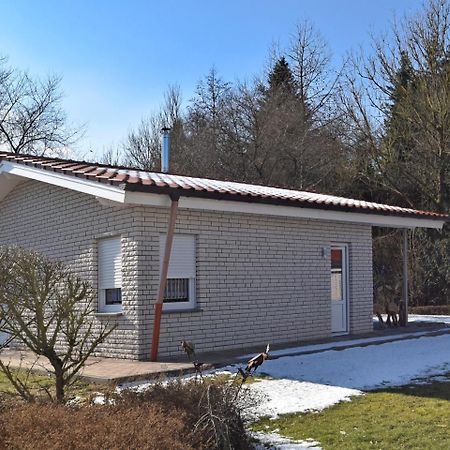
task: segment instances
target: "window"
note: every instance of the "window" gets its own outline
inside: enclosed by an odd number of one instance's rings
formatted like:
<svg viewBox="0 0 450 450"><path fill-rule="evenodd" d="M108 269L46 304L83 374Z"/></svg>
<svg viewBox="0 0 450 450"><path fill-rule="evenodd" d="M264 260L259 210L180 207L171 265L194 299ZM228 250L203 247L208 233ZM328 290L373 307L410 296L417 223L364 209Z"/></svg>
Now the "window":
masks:
<svg viewBox="0 0 450 450"><path fill-rule="evenodd" d="M116 288L112 289L105 289L105 304L108 305L121 304L122 300L121 295L121 288Z"/></svg>
<svg viewBox="0 0 450 450"><path fill-rule="evenodd" d="M176 235L174 236L168 271L168 276L164 296L164 310L191 309L195 307L195 280L196 272L195 249L195 236L191 235ZM162 262L164 258L166 235L161 235L160 240L160 267L162 267Z"/></svg>
<svg viewBox="0 0 450 450"><path fill-rule="evenodd" d="M99 312L120 312L122 308L122 259L121 240L119 236L115 238L106 238L98 241L98 278L99 300Z"/></svg>
<svg viewBox="0 0 450 450"><path fill-rule="evenodd" d="M173 303L188 302L190 297L189 296L189 279L177 278L172 279L168 279L164 295L164 303Z"/></svg>
<svg viewBox="0 0 450 450"><path fill-rule="evenodd" d="M331 249L331 299L341 301L343 297L343 249Z"/></svg>

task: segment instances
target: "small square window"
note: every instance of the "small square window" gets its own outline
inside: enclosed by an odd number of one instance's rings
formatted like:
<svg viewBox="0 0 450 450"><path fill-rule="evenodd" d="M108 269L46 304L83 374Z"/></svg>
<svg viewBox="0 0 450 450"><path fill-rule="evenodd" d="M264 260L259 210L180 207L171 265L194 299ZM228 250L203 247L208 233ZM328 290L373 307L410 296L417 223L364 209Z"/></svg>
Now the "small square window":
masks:
<svg viewBox="0 0 450 450"><path fill-rule="evenodd" d="M105 292L105 305L120 305L122 302L122 297L121 288L116 288L112 289L106 289Z"/></svg>
<svg viewBox="0 0 450 450"><path fill-rule="evenodd" d="M164 294L164 310L182 310L194 308L195 304L195 278L167 278L166 288Z"/></svg>
<svg viewBox="0 0 450 450"><path fill-rule="evenodd" d="M164 295L164 303L176 303L189 302L190 299L189 294L189 278L179 278L177 279L169 279L168 278Z"/></svg>

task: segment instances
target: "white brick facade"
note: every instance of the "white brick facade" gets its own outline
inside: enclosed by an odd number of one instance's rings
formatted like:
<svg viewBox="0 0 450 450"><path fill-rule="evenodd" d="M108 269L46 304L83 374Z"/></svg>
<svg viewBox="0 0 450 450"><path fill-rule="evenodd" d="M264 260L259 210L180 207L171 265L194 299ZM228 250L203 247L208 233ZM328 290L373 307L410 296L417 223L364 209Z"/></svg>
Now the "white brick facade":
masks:
<svg viewBox="0 0 450 450"><path fill-rule="evenodd" d="M372 242L370 225L345 224L313 220L202 211L180 210L175 232L194 234L196 239L197 275L196 279L198 312L164 313L162 318L160 348L160 356L180 356L179 344L182 339L193 340L199 352L298 341L331 336L330 278L330 258L322 253L323 248L329 248L332 243L347 243L349 248L350 276L350 294L349 309L351 333L369 332L372 328ZM154 302L157 294L159 279L159 235L167 230L168 210L154 207L102 206L94 197L36 182L27 182L20 185L0 203L0 244L14 244L37 250L51 257L71 264L80 275L97 287L96 239L106 235L121 235L123 256L123 316L116 318L97 317L98 321L117 321L118 327L105 345L98 350L101 355L148 360L150 353Z"/></svg>

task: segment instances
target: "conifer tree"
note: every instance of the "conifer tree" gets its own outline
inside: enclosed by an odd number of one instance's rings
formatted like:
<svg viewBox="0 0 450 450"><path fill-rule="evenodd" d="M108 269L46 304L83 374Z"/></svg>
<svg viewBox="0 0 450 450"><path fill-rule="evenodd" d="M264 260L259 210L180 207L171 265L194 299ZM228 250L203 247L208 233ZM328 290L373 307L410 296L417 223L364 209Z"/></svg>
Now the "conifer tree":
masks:
<svg viewBox="0 0 450 450"><path fill-rule="evenodd" d="M296 94L296 85L293 74L289 65L284 56L281 56L277 61L269 74L268 79L269 88L270 92L279 92L279 91L290 94Z"/></svg>

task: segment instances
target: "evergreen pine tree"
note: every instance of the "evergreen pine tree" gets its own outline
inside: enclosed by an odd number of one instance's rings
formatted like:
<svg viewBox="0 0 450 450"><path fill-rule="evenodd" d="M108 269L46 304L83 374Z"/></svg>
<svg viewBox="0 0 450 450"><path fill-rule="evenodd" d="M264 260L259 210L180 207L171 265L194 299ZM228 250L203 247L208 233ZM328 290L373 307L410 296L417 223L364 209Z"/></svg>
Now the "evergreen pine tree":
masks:
<svg viewBox="0 0 450 450"><path fill-rule="evenodd" d="M296 85L293 74L284 56L281 56L275 64L268 76L268 80L269 88L271 92L279 91L284 92L290 94L296 94Z"/></svg>
<svg viewBox="0 0 450 450"><path fill-rule="evenodd" d="M391 152L391 158L389 158L394 165L408 160L408 155L414 148L414 128L409 117L405 117L405 110L409 98L414 95L415 86L414 77L414 72L409 57L406 52L402 52L400 62L400 66L396 74L391 87L389 88L390 92L391 105L389 114L385 126L386 130L385 141Z"/></svg>

